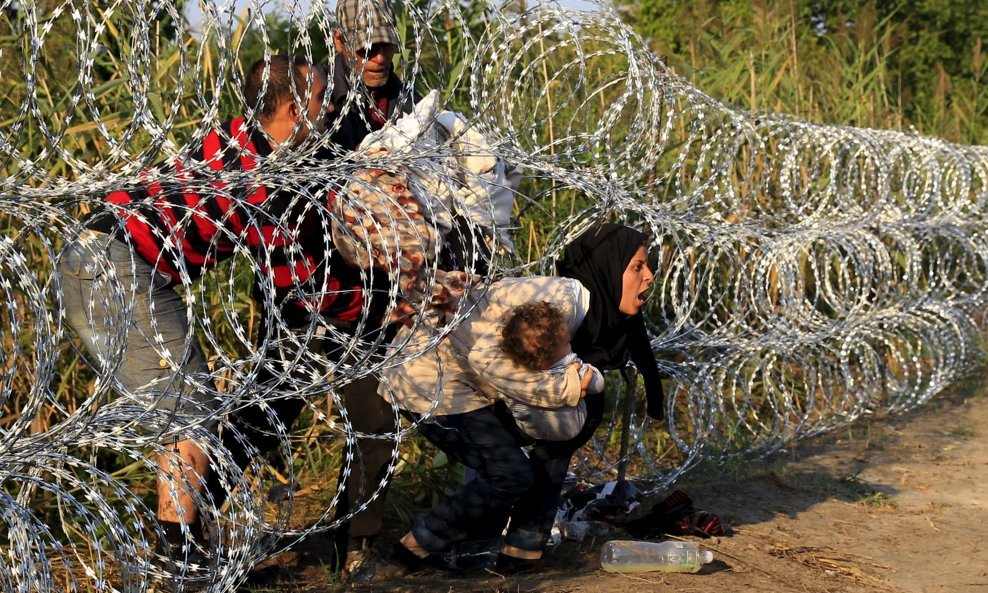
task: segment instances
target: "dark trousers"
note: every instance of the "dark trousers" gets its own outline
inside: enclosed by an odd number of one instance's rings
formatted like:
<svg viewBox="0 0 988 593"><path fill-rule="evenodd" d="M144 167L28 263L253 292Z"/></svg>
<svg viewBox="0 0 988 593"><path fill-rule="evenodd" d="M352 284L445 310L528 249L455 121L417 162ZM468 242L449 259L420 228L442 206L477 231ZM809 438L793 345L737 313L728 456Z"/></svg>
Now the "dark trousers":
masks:
<svg viewBox="0 0 988 593"><path fill-rule="evenodd" d="M551 529L560 500L566 476L572 461L573 454L589 441L602 421L605 408L605 398L603 393L587 395L584 399L587 407L587 416L583 429L572 439L565 441L537 441L530 450L531 459L542 466L548 476L548 490L543 495L550 505L543 508L541 519Z"/></svg>
<svg viewBox="0 0 988 593"><path fill-rule="evenodd" d="M507 544L526 550L542 550L547 542L558 506L561 492L573 452L589 440L602 418L604 399L600 397L588 398L588 423L576 438L562 442L532 441L520 434L503 403L467 413L436 417L419 425L420 433L452 459L477 472L477 477L464 485L461 489L415 521L412 532L419 544L432 553L446 552L453 544L466 540L486 538L501 533L510 516L510 524L505 540ZM533 444L527 455L522 445Z"/></svg>
<svg viewBox="0 0 988 593"><path fill-rule="evenodd" d="M345 485L334 517L341 518L365 503L366 508L341 525L336 532L337 552L341 554L358 546L365 540L371 540L378 535L382 528L385 496L389 483L387 471L395 451L393 439L369 438L357 438L355 447L348 447L344 459L353 454L353 460L347 474L345 462L341 466L339 481ZM354 431L376 435L398 432L398 421L392 408L377 392L379 381L375 376L368 376L342 387L342 400Z"/></svg>
<svg viewBox="0 0 988 593"><path fill-rule="evenodd" d="M382 485L394 450L393 440L385 438L348 438L338 482L343 487L334 518L340 519L366 503L365 508L339 527L335 531L336 560L344 557L347 551L363 544L363 540L372 540L382 529L386 483ZM235 430L223 430L222 443L241 470L245 469L255 455L264 455L282 444L277 427L283 432L289 431L305 406L305 400L300 397L290 397L281 394L263 405L254 404L238 410L227 419ZM377 394L378 378L370 375L344 385L339 391L342 403L353 431L370 434L394 433L397 429L397 419L390 405ZM209 489L219 507L228 495L217 478L210 476ZM275 381L281 381L266 367L258 371L258 385L278 387ZM318 341L308 343L309 351L319 349ZM247 445L236 437L237 432L243 438Z"/></svg>

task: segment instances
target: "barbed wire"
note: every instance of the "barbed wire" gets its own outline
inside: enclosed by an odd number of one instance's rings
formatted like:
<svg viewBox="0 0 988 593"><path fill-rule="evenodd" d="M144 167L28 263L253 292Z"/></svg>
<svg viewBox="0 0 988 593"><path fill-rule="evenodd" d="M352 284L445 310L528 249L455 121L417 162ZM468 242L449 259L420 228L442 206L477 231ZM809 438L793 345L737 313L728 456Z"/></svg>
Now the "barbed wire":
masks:
<svg viewBox="0 0 988 593"><path fill-rule="evenodd" d="M439 288L459 290L438 257L442 242L489 242L462 266L465 296L481 294L498 277L551 272L564 245L595 223L614 219L647 230L656 275L645 314L667 388L667 422L654 422L633 405L628 460L607 445L624 425L619 405L578 459L580 476L604 480L623 462L653 490L664 489L701 460L767 453L867 415L901 412L924 404L977 362L988 283L988 150L902 132L815 124L776 114L749 113L716 101L670 70L607 6L577 12L546 1L522 11L497 4L432 2L401 14L403 97L432 90L469 106L437 132L443 103L383 141L389 150L343 152L330 140L343 118L299 146L259 157L251 171L219 171L193 158L189 148L219 130L230 96L242 105L244 34L257 34L264 59L285 51L312 59L317 40L332 48L334 18L322 4L203 2L197 29L186 24L180 2L0 2L0 25L24 40L3 45L0 78L14 114L0 131L0 208L7 230L0 239L0 408L0 518L4 537L0 584L5 591L142 591L169 574L153 561L153 543L163 533L141 485L180 438L202 448L229 499L221 502L189 483L171 483L169 496L189 491L210 525L210 590L234 591L254 563L316 531L332 529L379 497L399 470L401 445L415 428L392 406L396 431L376 435L357 431L340 397L341 387L427 353L471 312L471 298L452 299L441 313L424 305ZM181 236L160 236L186 301L182 313L193 331L178 346L151 337L180 390L200 393L207 412L158 405L116 381L138 295L128 280L136 265L97 268L99 295L113 315L87 311L90 327L113 328L94 360L69 331L60 271L69 245L87 233L81 215L99 208L111 192L178 183L188 192L232 202L247 231L238 235L223 217L205 254L229 260L202 278L182 263ZM248 246L244 234L263 233L312 248L288 247L292 263L312 255L325 267L341 244L379 263L359 268L360 287L384 308L365 307L345 330L312 309L303 330L283 316L271 271L273 250ZM301 444L334 453L362 439L382 439L394 444L388 468L361 505L335 520L343 480L316 519L301 527L292 517L294 487L303 477L292 456ZM250 452L260 453L228 418L250 406L260 408L277 440L278 469L256 457L243 472L216 435L215 423ZM379 320L397 311L399 296L419 305L411 321L427 339L387 345ZM370 207L368 170L398 173L418 199L415 208L379 191L380 211ZM271 403L303 397L309 419L302 430L283 423ZM277 215L238 192L239 188L273 187L288 205ZM263 15L279 9L295 32L287 47L275 47ZM535 256L523 256L521 246L532 243L518 221L549 220ZM211 362L200 374L179 371L199 338ZM336 290L295 276L296 289L314 302ZM263 485L287 481L289 497L272 503ZM469 159L496 161L502 177L486 178ZM358 459L347 453L342 476L361 470ZM360 106L355 84L341 115ZM142 471L107 468L122 458ZM152 167L161 162L178 162L185 170Z"/></svg>

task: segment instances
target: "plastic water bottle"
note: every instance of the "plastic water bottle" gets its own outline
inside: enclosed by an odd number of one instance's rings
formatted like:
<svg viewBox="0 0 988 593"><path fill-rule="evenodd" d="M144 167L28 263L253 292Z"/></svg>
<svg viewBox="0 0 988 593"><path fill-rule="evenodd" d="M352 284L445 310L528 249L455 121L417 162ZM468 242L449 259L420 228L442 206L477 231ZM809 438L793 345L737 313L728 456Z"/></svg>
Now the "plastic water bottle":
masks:
<svg viewBox="0 0 988 593"><path fill-rule="evenodd" d="M708 550L701 550L695 542L667 541L657 542L613 540L605 543L601 552L601 564L604 571L620 573L638 573L655 571L674 572L698 572L703 564L713 562L713 553Z"/></svg>

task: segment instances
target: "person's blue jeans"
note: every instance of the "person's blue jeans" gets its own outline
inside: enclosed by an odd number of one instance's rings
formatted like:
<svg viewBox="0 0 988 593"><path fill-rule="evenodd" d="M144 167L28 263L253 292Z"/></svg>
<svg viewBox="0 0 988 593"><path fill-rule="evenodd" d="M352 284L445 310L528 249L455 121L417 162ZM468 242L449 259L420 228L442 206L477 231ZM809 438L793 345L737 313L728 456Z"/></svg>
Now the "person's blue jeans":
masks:
<svg viewBox="0 0 988 593"><path fill-rule="evenodd" d="M590 440L603 419L605 404L604 393L586 395L584 399L587 407L587 415L583 428L575 437L567 441L536 441L529 452L532 463L542 468L546 477L546 486L540 490L540 505L531 518L523 515L523 519L540 524L544 530L549 531L555 519L567 473L571 464L573 454Z"/></svg>
<svg viewBox="0 0 988 593"><path fill-rule="evenodd" d="M503 525L510 515L511 523L505 540L507 544L526 550L541 550L547 541L548 531L540 517L550 476L540 464L531 462L515 436L494 413L491 406L467 413L435 417L420 424L418 429L430 441L446 453L448 457L476 471L477 477L465 484L461 489L414 522L412 532L419 544L432 553L441 553L449 550L453 544L491 534L477 532L493 525Z"/></svg>
<svg viewBox="0 0 988 593"><path fill-rule="evenodd" d="M112 371L113 386L120 396L114 405L125 405L135 424L146 432L159 433L190 423L202 422L218 408L217 394L203 352L190 323L185 304L168 277L134 253L128 245L103 233L84 231L80 237L64 249L59 260L59 270L65 319L81 340L97 373ZM213 428L215 421L206 420L207 427Z"/></svg>

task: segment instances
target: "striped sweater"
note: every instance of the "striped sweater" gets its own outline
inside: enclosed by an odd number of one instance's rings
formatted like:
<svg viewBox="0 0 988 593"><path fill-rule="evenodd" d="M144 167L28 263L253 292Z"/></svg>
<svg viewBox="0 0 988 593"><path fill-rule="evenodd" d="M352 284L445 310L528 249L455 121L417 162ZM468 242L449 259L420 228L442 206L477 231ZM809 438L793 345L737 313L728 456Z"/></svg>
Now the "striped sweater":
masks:
<svg viewBox="0 0 988 593"><path fill-rule="evenodd" d="M289 191L263 186L250 172L257 167L257 157L267 157L273 150L261 131L248 128L241 117L222 124L221 131L210 131L188 156L217 174L193 171L178 161L158 168L146 184L107 195L107 209L99 211L86 223L90 229L113 234L120 240L128 241L143 259L171 278L174 284L196 280L220 262L232 257L240 246L246 245L255 255L256 262L273 281L278 303L286 319L300 323L313 311L345 324L358 320L367 293L359 271L349 266L332 250L327 257L319 211L306 199L298 199ZM306 239L314 245L306 248ZM311 253L321 255L317 261Z"/></svg>

